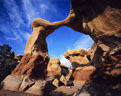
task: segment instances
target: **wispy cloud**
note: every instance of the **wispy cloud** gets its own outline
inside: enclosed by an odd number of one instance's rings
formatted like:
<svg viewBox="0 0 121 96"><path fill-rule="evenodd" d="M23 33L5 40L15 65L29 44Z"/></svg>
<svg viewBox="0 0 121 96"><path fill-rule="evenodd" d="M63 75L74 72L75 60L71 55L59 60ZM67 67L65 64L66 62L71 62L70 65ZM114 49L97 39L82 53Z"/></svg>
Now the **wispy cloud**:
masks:
<svg viewBox="0 0 121 96"><path fill-rule="evenodd" d="M78 49L79 48L88 50L92 45L94 41L92 40L90 36L86 35L80 35L82 36L78 39L80 40L77 40L74 44L75 48L73 49Z"/></svg>
<svg viewBox="0 0 121 96"><path fill-rule="evenodd" d="M16 0L9 0L9 2L6 0L3 1L3 2L7 13L10 19L9 20L11 21L7 21L7 25L8 24L5 28L5 26L1 26L1 29L4 34L6 34L5 38L7 39L5 40L19 40L24 42L24 38L26 41L30 35L31 34L27 32L26 33L24 29L26 28L27 30L28 31L31 26L32 22L34 18L39 18L39 17L41 18L42 16L46 17L47 13L52 10L56 11L56 9L52 3L50 2L52 1L44 2L44 0L35 0L39 2L40 3L35 2L37 3L33 4L32 0L21 0L22 4L23 5L18 6L16 2L14 1ZM20 9L21 6L21 11ZM24 31L24 34L23 32Z"/></svg>
<svg viewBox="0 0 121 96"><path fill-rule="evenodd" d="M14 36L15 37L6 37L8 36L5 37L7 41L8 40L18 40L22 41L22 40L21 36L16 33L18 32L13 32Z"/></svg>
<svg viewBox="0 0 121 96"><path fill-rule="evenodd" d="M72 66L69 60L67 59L62 55L59 56L59 57L61 64L63 64L70 68L72 67Z"/></svg>
<svg viewBox="0 0 121 96"><path fill-rule="evenodd" d="M50 7L43 3L40 4L41 12L43 15L49 8Z"/></svg>
<svg viewBox="0 0 121 96"><path fill-rule="evenodd" d="M76 41L75 41L74 45L73 43L74 48L71 47L71 48L68 47L67 51L69 49L78 49L79 48L88 50L92 45L94 41L92 40L90 36L86 35L84 35L82 34L80 38ZM68 66L68 67L72 67L72 66L69 60L64 57L64 53L63 55L60 55L59 58L62 64L64 64Z"/></svg>
<svg viewBox="0 0 121 96"><path fill-rule="evenodd" d="M8 14L10 18L10 19L12 22L13 27L18 28L20 28L20 25L24 23L23 19L22 18L22 17L19 12L19 8L14 0L9 0L9 2L6 0L5 0L4 4L5 4L6 7L5 7ZM13 8L13 6L14 6L14 7Z"/></svg>
<svg viewBox="0 0 121 96"><path fill-rule="evenodd" d="M27 32L22 34L24 35L23 36L25 40L29 40L27 39L29 38L31 34Z"/></svg>
<svg viewBox="0 0 121 96"><path fill-rule="evenodd" d="M28 26L30 26L32 22L33 19L37 16L38 16L37 13L37 11L35 10L33 5L32 4L31 0L22 0L23 4L23 8L25 13L27 17L26 19L28 20Z"/></svg>
<svg viewBox="0 0 121 96"><path fill-rule="evenodd" d="M22 41L22 38L20 34L22 33L21 29L19 28L25 24L23 19L19 11L19 7L18 6L14 0L9 0L9 2L6 0L4 2L4 4L5 8L8 15L10 19L9 20L11 21L7 21L8 23L9 24L5 27L6 26L2 26L5 28L2 28L2 31L5 33L9 33L7 34L6 34L5 39L8 40L17 40Z"/></svg>
<svg viewBox="0 0 121 96"><path fill-rule="evenodd" d="M24 9L24 10L28 20L28 26L30 26L32 22L32 21L34 18L38 18L45 17L43 18L47 17L48 14L47 13L51 11L52 12L56 12L56 8L55 7L51 2L52 1L46 1L46 2L43 0L38 0L40 1L36 0L40 3L37 3L33 2L35 3L34 6L32 0L22 0L23 2L24 7L23 5ZM36 8L35 6L36 4Z"/></svg>

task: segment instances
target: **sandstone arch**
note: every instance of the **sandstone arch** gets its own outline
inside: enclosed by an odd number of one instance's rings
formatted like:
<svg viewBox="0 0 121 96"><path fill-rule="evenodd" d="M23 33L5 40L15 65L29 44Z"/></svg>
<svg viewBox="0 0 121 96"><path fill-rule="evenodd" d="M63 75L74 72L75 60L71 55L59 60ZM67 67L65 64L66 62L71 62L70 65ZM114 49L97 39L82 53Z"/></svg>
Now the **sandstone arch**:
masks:
<svg viewBox="0 0 121 96"><path fill-rule="evenodd" d="M11 75L16 76L24 76L31 77L35 79L37 78L41 78L45 77L46 72L46 68L48 61L48 52L47 45L45 40L47 36L53 32L54 32L54 30L62 26L67 26L72 28L73 29L82 33L90 35L95 42L97 47L96 52L95 50L95 55L92 62L96 64L95 65L99 68L98 69L102 67L102 65L98 67L96 61L100 61L98 63L99 65L103 63L105 65L104 61L102 59L103 56L111 56L109 55L114 54L118 51L121 50L121 5L120 7L121 1L119 0L99 0L101 1L93 0L71 0L71 8L69 16L64 20L63 21L51 23L45 20L39 18L34 20L32 24L33 32L28 41L26 47L24 56L19 64L12 73ZM119 74L120 76L121 72L119 72Z"/></svg>
<svg viewBox="0 0 121 96"><path fill-rule="evenodd" d="M118 0L114 2L113 0L110 1L110 2L103 0L96 2L96 0L91 0L93 1L87 0L75 0L77 1L71 0L71 8L69 16L64 20L59 22L50 23L49 21L42 19L38 19L40 18L34 19L34 20L32 24L33 32L29 39L28 39L26 47L24 56L23 58L28 56L29 53L29 58L30 58L35 55L41 56L42 56L43 60L41 61L47 61L44 59L47 59L48 53L47 45L45 40L47 36L53 32L56 29L62 26L68 26L75 30L80 32L86 34L90 35L95 42L101 49L102 51L106 51L107 52L112 50L118 46L121 42L121 26L120 28L121 22L121 8L118 3L120 3L121 1ZM28 73L31 74L33 69L31 69L31 72L28 68L27 70L21 71L22 72L21 75L27 74L27 71L29 71ZM17 72L20 68L19 64L20 65L22 66L22 63L18 64L19 68L17 68L11 73L14 74L19 74ZM32 61L31 60L29 61L34 62L38 57L34 56L36 57L36 59ZM22 62L24 61L24 64L25 62L26 61L22 59L21 63ZM25 68L21 69L22 70ZM25 67L25 63L24 65ZM100 56L101 58L101 55Z"/></svg>

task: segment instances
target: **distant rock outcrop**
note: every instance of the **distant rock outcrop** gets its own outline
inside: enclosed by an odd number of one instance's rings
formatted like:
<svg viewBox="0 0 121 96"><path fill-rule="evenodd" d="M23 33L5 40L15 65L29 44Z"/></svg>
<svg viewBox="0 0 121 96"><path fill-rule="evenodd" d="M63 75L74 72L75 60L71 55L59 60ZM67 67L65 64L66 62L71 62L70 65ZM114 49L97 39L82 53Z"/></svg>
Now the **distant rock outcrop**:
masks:
<svg viewBox="0 0 121 96"><path fill-rule="evenodd" d="M61 75L61 71L60 60L57 58L50 58L47 68L48 75Z"/></svg>
<svg viewBox="0 0 121 96"><path fill-rule="evenodd" d="M72 49L74 50L69 50L65 52L64 57L65 55L65 58L69 59L70 63L71 61L73 71L72 76L74 80L75 83L79 81L85 81L89 80L91 74L95 71L95 67L91 65L91 58L93 54L94 56L94 51L92 52L91 53L86 50L82 49Z"/></svg>
<svg viewBox="0 0 121 96"><path fill-rule="evenodd" d="M74 49L76 50L72 49L74 50L69 50L65 52L64 57L65 55L65 58L69 59L70 63L71 62L73 70L74 69L78 67L88 65L89 61L90 62L88 58L88 51L87 51L83 49Z"/></svg>

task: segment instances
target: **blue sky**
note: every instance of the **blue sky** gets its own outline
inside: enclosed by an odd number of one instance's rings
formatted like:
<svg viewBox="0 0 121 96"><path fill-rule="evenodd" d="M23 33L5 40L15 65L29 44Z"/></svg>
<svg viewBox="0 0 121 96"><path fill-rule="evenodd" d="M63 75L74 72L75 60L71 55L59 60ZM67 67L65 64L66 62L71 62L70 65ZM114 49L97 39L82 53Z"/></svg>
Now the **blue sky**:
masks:
<svg viewBox="0 0 121 96"><path fill-rule="evenodd" d="M0 0L0 45L3 44L9 44L12 48L13 51L17 54L23 54L25 49L25 47L27 40L31 34L32 32L32 26L31 28L32 20L35 18L43 18L51 22L53 22L63 20L68 16L70 9L70 0ZM63 56L65 52L69 49L75 49L80 48L89 49L93 43L93 40L88 36L75 31L68 27L65 26L58 29L53 33L48 36L47 39L49 54L50 57L55 57L60 58L61 62L69 64L68 60L66 60Z"/></svg>

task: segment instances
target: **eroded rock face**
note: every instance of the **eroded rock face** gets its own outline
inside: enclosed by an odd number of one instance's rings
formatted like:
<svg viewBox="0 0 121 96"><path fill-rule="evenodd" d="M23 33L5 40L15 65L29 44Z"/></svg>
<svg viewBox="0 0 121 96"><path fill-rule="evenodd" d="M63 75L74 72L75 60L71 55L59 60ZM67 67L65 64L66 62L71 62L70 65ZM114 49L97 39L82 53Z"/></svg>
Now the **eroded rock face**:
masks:
<svg viewBox="0 0 121 96"><path fill-rule="evenodd" d="M74 69L81 66L88 65L89 64L88 53L86 50L82 49L76 49L74 50L70 50L66 51L64 55L65 57L65 58L69 59L70 63L71 62L73 69Z"/></svg>
<svg viewBox="0 0 121 96"><path fill-rule="evenodd" d="M121 41L120 36L121 38L120 28L121 30L120 24L121 26L121 15L120 11L121 7L120 5L121 1L119 0L115 1L111 0L110 2L108 1L102 0L98 2L95 0L76 0L78 1L71 0L71 11L69 15L72 19L73 18L71 23L73 24L69 25L69 26L78 31L90 35L93 39L102 49L102 50L107 51L111 48L110 47L115 48ZM109 47L105 50L103 46L108 47ZM83 27L81 28L79 28L79 25ZM114 42L113 44L110 42Z"/></svg>
<svg viewBox="0 0 121 96"><path fill-rule="evenodd" d="M98 74L103 74L100 72L104 72L105 75L106 73L106 77L101 81L105 80L106 82L114 79L119 81L116 81L120 84L120 68L121 63L119 59L120 59L121 41L121 0L99 0L101 1L93 0L71 0L71 8L69 16L64 20L63 21L51 23L45 20L39 18L34 20L32 24L33 32L29 39L28 39L24 55L21 61L12 73L11 75L14 76L25 76L33 78L41 78L45 77L47 69L48 57L48 53L47 44L45 38L50 34L56 29L62 26L68 26L75 30L85 34L90 35L95 42L96 46L96 50L95 51L94 56L91 57L91 63L95 65L97 69L95 72L96 72L96 76L93 77L92 81L93 83L97 81L94 80L100 79L105 76ZM108 63L106 62L106 58L111 58ZM105 73L105 70L109 71ZM111 68L113 65L113 69ZM101 95L105 96L105 94ZM94 78L94 77L98 77L96 78Z"/></svg>
<svg viewBox="0 0 121 96"><path fill-rule="evenodd" d="M85 81L89 80L91 74L95 71L95 67L90 64L93 62L91 62L96 49L94 50L93 50L95 45L95 43L89 51L82 49L75 49L66 51L64 55L65 57L65 58L69 59L70 63L71 61L73 71L72 76L74 80L75 83L79 81Z"/></svg>
<svg viewBox="0 0 121 96"><path fill-rule="evenodd" d="M21 76L21 75L34 78L44 78L46 76L47 72L47 64L49 59L48 56L48 51L47 47L46 38L49 34L53 32L53 27L50 27L51 23L45 20L37 18L36 20L35 18L32 24L33 32L31 36L30 37L27 42L26 47L24 54L24 55L21 61L12 73L12 75L14 75Z"/></svg>
<svg viewBox="0 0 121 96"><path fill-rule="evenodd" d="M60 60L57 58L51 58L49 61L47 68L48 75L61 75L61 71Z"/></svg>
<svg viewBox="0 0 121 96"><path fill-rule="evenodd" d="M48 55L48 51L46 41L46 37L50 34L56 29L62 26L68 26L77 31L90 35L97 45L103 51L108 52L116 48L121 42L121 35L120 31L121 27L120 28L121 22L121 15L120 11L121 6L119 5L121 2L121 1L118 0L116 1L111 0L110 2L103 0L102 0L98 2L95 0L92 1L88 0L71 0L71 8L69 16L64 20L63 21L51 23L46 20L40 19L39 18L34 20L32 24L33 30L33 32L28 41L26 47L24 56L25 55L26 57L29 53L30 56L36 55L39 55L43 57L46 63L46 59ZM16 70L18 69L16 68L13 72L12 74L18 74ZM35 65L33 62L35 61L33 61L31 62ZM22 61L26 61L24 60L22 59ZM100 55L101 56L104 54ZM26 71L25 73L27 73ZM32 74L32 71L31 72Z"/></svg>
<svg viewBox="0 0 121 96"><path fill-rule="evenodd" d="M96 70L94 66L86 66L82 67L79 67L74 70L73 75L74 81L75 83L79 81L86 81L90 79L90 75Z"/></svg>
<svg viewBox="0 0 121 96"><path fill-rule="evenodd" d="M54 31L54 30L63 25L65 25L65 21L58 22L52 23L51 23L48 21L43 19L37 18L33 20L32 25L33 31L27 42L25 52L24 50L24 55L21 61L12 73L12 75L21 76L25 76L30 77L36 79L41 78L45 78L45 77L47 73L47 66L49 59L48 54L48 50L46 41L46 37ZM39 74L36 74L37 73Z"/></svg>

